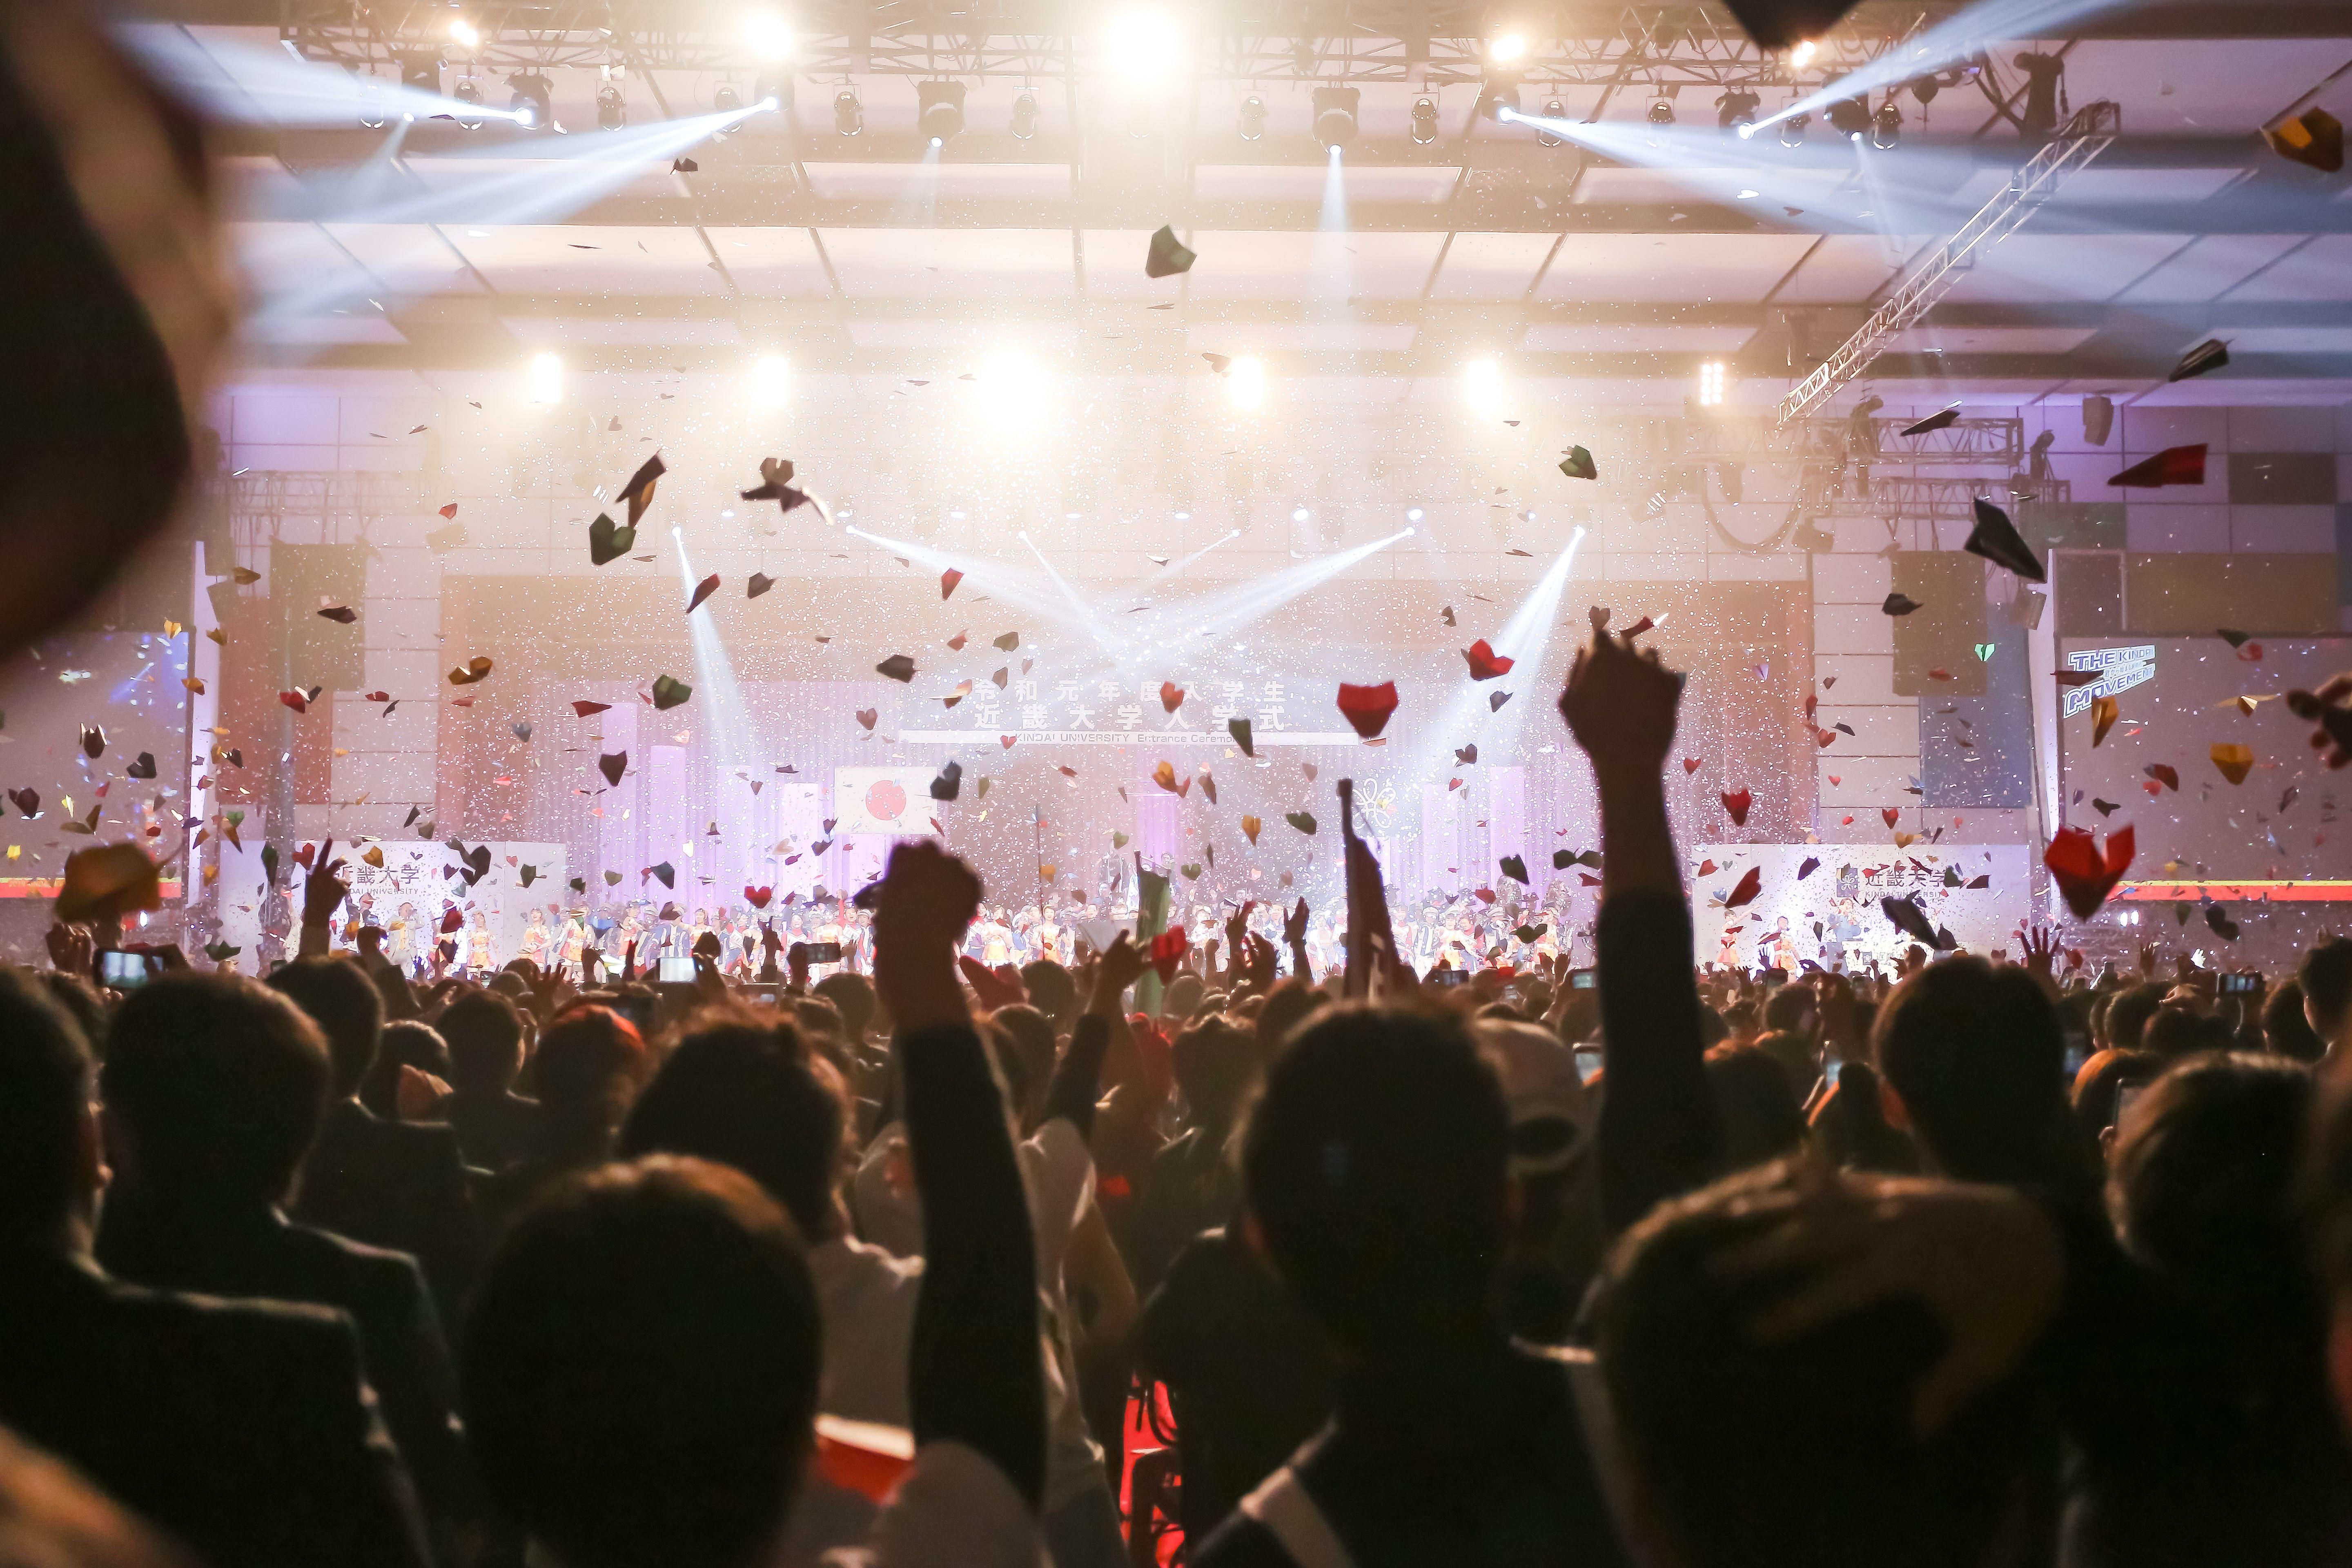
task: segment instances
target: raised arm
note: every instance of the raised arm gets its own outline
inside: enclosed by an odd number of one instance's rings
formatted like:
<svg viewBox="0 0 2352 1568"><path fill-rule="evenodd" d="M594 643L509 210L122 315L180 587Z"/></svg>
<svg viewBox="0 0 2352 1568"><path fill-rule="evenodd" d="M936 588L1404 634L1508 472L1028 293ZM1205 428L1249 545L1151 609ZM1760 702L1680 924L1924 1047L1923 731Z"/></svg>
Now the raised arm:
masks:
<svg viewBox="0 0 2352 1568"><path fill-rule="evenodd" d="M905 1121L924 1218L925 1279L914 1327L908 1375L912 1424L917 1442L956 1439L989 1457L1035 1509L1043 1496L1045 1423L1034 1266L1028 1208L1000 1092L958 982L955 950L979 903L981 882L963 864L927 842L895 848L876 911L876 982L898 1029L896 1047L903 1084Z"/></svg>
<svg viewBox="0 0 2352 1568"><path fill-rule="evenodd" d="M1674 738L1683 678L1624 641L1597 632L1593 644L1578 654L1559 707L1592 764L1601 805L1603 883L1596 956L1606 1076L1598 1131L1599 1173L1604 1221L1613 1232L1633 1224L1659 1202L1703 1184L1718 1157L1721 1132L1705 1079L1690 918L1664 796L1664 769Z"/></svg>
<svg viewBox="0 0 2352 1568"><path fill-rule="evenodd" d="M1066 1119L1076 1128L1082 1141L1090 1143L1103 1063L1121 1013L1122 996L1145 969L1144 957L1129 932L1120 931L1095 967L1089 1003L1053 1077L1045 1109L1045 1120Z"/></svg>

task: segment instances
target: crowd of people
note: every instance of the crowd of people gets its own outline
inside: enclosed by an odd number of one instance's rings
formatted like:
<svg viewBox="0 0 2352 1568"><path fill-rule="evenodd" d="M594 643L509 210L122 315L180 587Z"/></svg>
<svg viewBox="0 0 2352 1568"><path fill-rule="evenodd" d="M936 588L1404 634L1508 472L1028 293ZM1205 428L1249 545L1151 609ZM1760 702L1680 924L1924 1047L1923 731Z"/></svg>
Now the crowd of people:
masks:
<svg viewBox="0 0 2352 1568"><path fill-rule="evenodd" d="M427 983L369 940L335 951L352 919L331 850L309 868L299 955L257 979L176 963L125 994L92 984L112 932L60 933L55 968L0 975L0 1563L758 1568L801 1563L1098 1568L1178 1552L1201 1568L1465 1563L2327 1568L2352 1561L2352 1104L2336 1091L2352 1039L2352 940L2322 942L2282 984L2231 982L2145 949L2138 975L2060 972L2050 931L2021 931L2017 961L1910 952L1898 979L1693 966L1691 910L1664 802L1680 679L1605 635L1580 655L1559 705L1599 785L1603 881L1592 949L1425 955L1390 916L1371 853L1350 835L1346 900L1319 949L1307 908L1230 912L1200 941L1013 949L973 873L933 843L902 845L857 912L863 962L814 962L811 930L761 931L740 966L715 925L688 940L690 980L583 944Z"/></svg>

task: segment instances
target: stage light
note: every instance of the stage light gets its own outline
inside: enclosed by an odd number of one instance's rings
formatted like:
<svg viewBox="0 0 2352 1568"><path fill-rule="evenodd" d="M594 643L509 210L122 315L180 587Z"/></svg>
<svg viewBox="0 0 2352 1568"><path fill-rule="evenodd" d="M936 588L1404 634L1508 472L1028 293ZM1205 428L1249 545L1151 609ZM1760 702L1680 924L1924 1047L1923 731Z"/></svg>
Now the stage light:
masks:
<svg viewBox="0 0 2352 1568"><path fill-rule="evenodd" d="M1726 366L1721 361L1706 361L1699 368L1696 400L1699 406L1706 407L1720 406L1725 399Z"/></svg>
<svg viewBox="0 0 2352 1568"><path fill-rule="evenodd" d="M528 130L546 129L553 124L551 106L551 84L545 76L535 73L518 73L509 77L508 85L510 89L509 110L515 123Z"/></svg>
<svg viewBox="0 0 2352 1568"><path fill-rule="evenodd" d="M939 147L963 130L966 84L956 80L930 80L918 83L919 127L933 147Z"/></svg>
<svg viewBox="0 0 2352 1568"><path fill-rule="evenodd" d="M790 366L787 359L778 355L762 355L754 360L751 376L752 401L756 406L772 409L782 405L787 400L790 380Z"/></svg>
<svg viewBox="0 0 2352 1568"><path fill-rule="evenodd" d="M562 394L562 361L553 353L541 353L530 361L528 382L528 400L534 404L551 405L561 402Z"/></svg>
<svg viewBox="0 0 2352 1568"><path fill-rule="evenodd" d="M1244 355L1231 361L1226 374L1229 400L1235 408L1246 411L1257 409L1265 402L1265 373L1264 363L1254 356Z"/></svg>
<svg viewBox="0 0 2352 1568"><path fill-rule="evenodd" d="M712 100L713 112L723 114L740 113L741 107L740 94L731 83L722 83L714 93Z"/></svg>
<svg viewBox="0 0 2352 1568"><path fill-rule="evenodd" d="M1515 33L1505 33L1496 37L1487 45L1486 57L1489 61L1505 64L1515 62L1524 57L1528 50L1528 42L1524 36Z"/></svg>
<svg viewBox="0 0 2352 1568"><path fill-rule="evenodd" d="M478 49L480 43L480 36L478 29L463 17L453 17L447 25L447 35L456 42L467 50Z"/></svg>
<svg viewBox="0 0 2352 1568"><path fill-rule="evenodd" d="M1931 104L1940 90L1942 84L1934 75L1917 79L1909 84L1909 89L1915 98L1923 107Z"/></svg>
<svg viewBox="0 0 2352 1568"><path fill-rule="evenodd" d="M790 58L793 46L793 37L791 30L780 17L772 13L757 12L747 17L744 27L745 38L758 57L765 60L779 61Z"/></svg>
<svg viewBox="0 0 2352 1568"><path fill-rule="evenodd" d="M1891 94L1874 116L1871 140L1874 146L1882 150L1893 150L1900 144L1903 118Z"/></svg>
<svg viewBox="0 0 2352 1568"><path fill-rule="evenodd" d="M1408 521L1416 523L1423 519L1424 515L1423 509L1418 507L1409 508L1406 513Z"/></svg>
<svg viewBox="0 0 2352 1568"><path fill-rule="evenodd" d="M1161 77L1173 68L1182 41L1174 18L1166 14L1151 9L1129 10L1112 20L1102 40L1111 66L1118 74L1132 80Z"/></svg>
<svg viewBox="0 0 2352 1568"><path fill-rule="evenodd" d="M1357 134L1360 89L1351 87L1322 86L1315 89L1313 94L1314 132L1318 142L1328 150L1336 151L1351 142Z"/></svg>
<svg viewBox="0 0 2352 1568"><path fill-rule="evenodd" d="M1814 58L1817 52L1817 44L1812 40L1800 40L1789 52L1787 61L1790 69L1793 71L1803 69Z"/></svg>
<svg viewBox="0 0 2352 1568"><path fill-rule="evenodd" d="M362 82L359 98L358 122L363 128L372 130L383 128L387 120L384 96L382 86L371 73Z"/></svg>
<svg viewBox="0 0 2352 1568"><path fill-rule="evenodd" d="M835 124L837 134L844 137L854 137L861 134L864 128L862 104L854 89L845 88L837 93L834 101Z"/></svg>
<svg viewBox="0 0 2352 1568"><path fill-rule="evenodd" d="M1483 86L1477 111L1490 120L1504 121L1518 113L1517 78L1507 73L1495 73L1490 71Z"/></svg>
<svg viewBox="0 0 2352 1568"><path fill-rule="evenodd" d="M1424 94L1414 100L1411 112L1411 135L1414 143L1425 145L1434 142L1438 134L1438 106L1434 98Z"/></svg>
<svg viewBox="0 0 2352 1568"><path fill-rule="evenodd" d="M1673 101L1670 96L1662 93L1649 103L1645 116L1648 123L1654 126L1670 126L1675 123L1675 115Z"/></svg>
<svg viewBox="0 0 2352 1568"><path fill-rule="evenodd" d="M1832 128L1839 134L1849 139L1867 133L1871 128L1872 114L1865 97L1834 100L1827 106L1825 115Z"/></svg>
<svg viewBox="0 0 2352 1568"><path fill-rule="evenodd" d="M1010 126L1011 134L1016 139L1027 141L1034 136L1039 108L1034 93L1025 89L1015 99L1013 106Z"/></svg>
<svg viewBox="0 0 2352 1568"><path fill-rule="evenodd" d="M1559 98L1552 98L1545 101L1540 112L1545 119L1558 121L1566 119L1564 105ZM1565 143L1563 139L1546 131L1539 129L1537 137L1539 145L1547 147L1557 147Z"/></svg>
<svg viewBox="0 0 2352 1568"><path fill-rule="evenodd" d="M1045 374L1035 362L1022 353L1008 351L992 356L982 366L979 378L984 394L984 409L991 421L1004 427L1026 424L1037 416L1047 387Z"/></svg>
<svg viewBox="0 0 2352 1568"><path fill-rule="evenodd" d="M1304 523L1309 521L1310 514L1307 509L1302 507L1294 509L1290 515L1290 521L1296 523Z"/></svg>
<svg viewBox="0 0 2352 1568"><path fill-rule="evenodd" d="M462 129L478 130L485 121L485 115L480 111L481 93L475 82L469 78L456 83L452 95L460 107L455 113L455 119Z"/></svg>
<svg viewBox="0 0 2352 1568"><path fill-rule="evenodd" d="M1811 118L1809 114L1800 113L1786 118L1780 122L1778 139L1782 146L1794 149L1802 146Z"/></svg>
<svg viewBox="0 0 2352 1568"><path fill-rule="evenodd" d="M752 109L756 111L782 111L789 109L794 99L793 79L788 68L777 68L764 71L755 78L751 97Z"/></svg>
<svg viewBox="0 0 2352 1568"><path fill-rule="evenodd" d="M1735 132L1744 137L1752 134L1756 111L1760 102L1759 95L1752 91L1741 89L1731 89L1719 95L1717 100L1719 128L1727 132Z"/></svg>
<svg viewBox="0 0 2352 1568"><path fill-rule="evenodd" d="M595 101L598 129L604 131L616 131L624 128L626 122L625 100L620 84L608 79L597 91Z"/></svg>
<svg viewBox="0 0 2352 1568"><path fill-rule="evenodd" d="M1500 363L1490 358L1480 358L1470 363L1464 372L1464 395L1473 412L1482 416L1491 416L1500 412L1503 397L1503 377Z"/></svg>
<svg viewBox="0 0 2352 1568"><path fill-rule="evenodd" d="M440 70L443 62L437 54L430 51L408 51L398 56L402 86L428 95L438 96L440 92ZM415 117L411 114L405 117L412 120Z"/></svg>
<svg viewBox="0 0 2352 1568"><path fill-rule="evenodd" d="M1240 138L1246 142L1255 142L1261 139L1265 132L1267 110L1263 99L1255 93L1244 98L1238 111L1237 127Z"/></svg>

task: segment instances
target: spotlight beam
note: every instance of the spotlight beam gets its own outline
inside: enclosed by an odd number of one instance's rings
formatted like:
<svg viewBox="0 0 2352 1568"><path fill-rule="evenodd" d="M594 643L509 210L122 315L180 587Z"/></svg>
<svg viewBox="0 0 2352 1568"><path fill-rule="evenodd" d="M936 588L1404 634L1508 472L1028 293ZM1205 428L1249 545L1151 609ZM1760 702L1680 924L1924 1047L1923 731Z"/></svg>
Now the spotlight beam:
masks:
<svg viewBox="0 0 2352 1568"><path fill-rule="evenodd" d="M467 106L451 98L406 86L398 77L355 77L337 66L301 59L282 48L252 46L214 37L201 43L179 26L152 23L126 23L116 27L114 35L167 85L217 118L247 123L293 125L343 125L355 123L372 88L385 116L420 120L465 112L486 119L515 121L514 111L484 105Z"/></svg>
<svg viewBox="0 0 2352 1568"><path fill-rule="evenodd" d="M1066 605L1057 597L1038 592L1034 577L1008 571L999 561L938 550L927 545L885 536L849 524L843 531L935 571L952 569L964 573L967 584L1016 608L1071 630L1087 630L1081 623L1074 622Z"/></svg>
<svg viewBox="0 0 2352 1568"><path fill-rule="evenodd" d="M1368 558L1413 533L1409 527L1381 539L1289 567L1264 578L1254 579L1225 592L1186 601L1181 607L1180 623L1163 626L1163 617L1156 613L1145 631L1155 647L1162 646L1168 637L1223 637L1265 616L1320 584L1331 580Z"/></svg>
<svg viewBox="0 0 2352 1568"><path fill-rule="evenodd" d="M1146 590L1169 579L1180 575L1213 551L1240 536L1241 531L1235 528L1192 553L1173 561L1168 565L1155 569L1153 573L1138 583L1139 589Z"/></svg>
<svg viewBox="0 0 2352 1568"><path fill-rule="evenodd" d="M1540 671L1558 617L1558 609L1586 530L1579 525L1565 546L1489 643L1496 653L1514 659L1512 677L1542 689L1549 689ZM1490 748L1515 736L1527 714L1544 703L1511 703L1502 714L1488 708L1487 683L1472 683L1448 699L1435 726L1425 733L1428 752L1415 761L1421 777L1443 767L1442 758L1484 726L1486 742Z"/></svg>

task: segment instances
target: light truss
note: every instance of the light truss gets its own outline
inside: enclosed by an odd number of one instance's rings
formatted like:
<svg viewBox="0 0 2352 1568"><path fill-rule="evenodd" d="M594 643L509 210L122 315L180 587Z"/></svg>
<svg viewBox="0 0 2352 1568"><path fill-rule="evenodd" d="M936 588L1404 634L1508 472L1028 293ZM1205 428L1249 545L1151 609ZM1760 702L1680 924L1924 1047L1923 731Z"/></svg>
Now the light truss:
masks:
<svg viewBox="0 0 2352 1568"><path fill-rule="evenodd" d="M1958 467L2017 468L2027 455L2021 418L1968 417L1920 437L1901 437L1912 419L1814 417L1778 423L1766 420L1693 419L1686 421L1686 440L1675 455L1679 460L1696 463L1790 460L1814 464L1850 462L1907 467Z"/></svg>
<svg viewBox="0 0 2352 1568"><path fill-rule="evenodd" d="M1974 263L1979 254L1995 246L2046 204L2072 175L2090 163L2121 133L2118 105L2102 100L2079 110L1962 228L1927 255L1853 335L1783 399L1777 418L1784 424L1813 415L1836 392L1865 373L1896 336L1916 325Z"/></svg>
<svg viewBox="0 0 2352 1568"><path fill-rule="evenodd" d="M281 37L309 58L362 68L426 59L492 72L625 65L639 69L757 72L762 66L724 8L684 21L674 0L488 0L454 13L446 1L281 0ZM1587 1L1522 24L1529 49L1509 70L1525 86L1811 89L1870 62L1929 25L1961 9L1961 0L1866 0L1822 38L1801 73L1758 47L1719 6ZM1212 79L1409 82L1434 86L1485 79L1484 42L1506 19L1482 5L1414 4L1412 0L1243 0L1202 19L1193 75ZM1068 32L1066 14L1033 0L961 0L952 7L908 0L833 0L796 8L792 74L817 78L898 75L1050 79L1091 74L1100 68L1087 35ZM478 33L479 45L460 49L447 33L457 14Z"/></svg>

